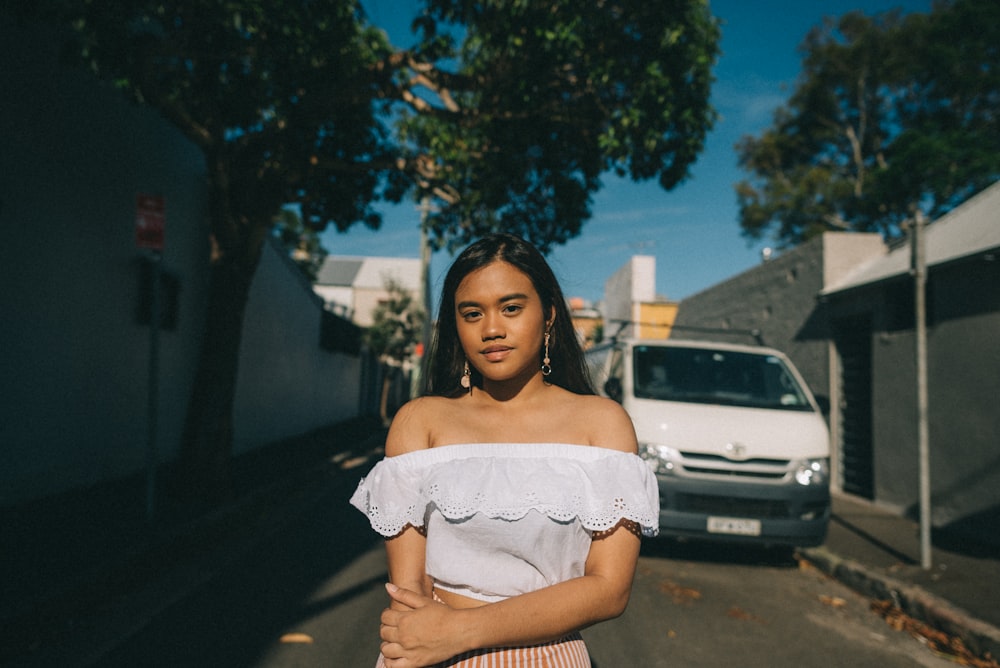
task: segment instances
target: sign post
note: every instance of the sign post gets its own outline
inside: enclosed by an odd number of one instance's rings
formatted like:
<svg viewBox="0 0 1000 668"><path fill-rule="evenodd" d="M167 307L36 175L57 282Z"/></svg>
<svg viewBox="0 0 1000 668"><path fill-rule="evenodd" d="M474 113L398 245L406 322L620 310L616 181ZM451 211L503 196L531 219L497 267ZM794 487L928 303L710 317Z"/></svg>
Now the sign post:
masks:
<svg viewBox="0 0 1000 668"><path fill-rule="evenodd" d="M926 286L927 276L925 222L922 211L915 208L911 232L912 271L914 276L915 300L915 352L917 383L919 498L921 567L929 571L932 567L931 515L932 511L931 500L928 387L926 308Z"/></svg>
<svg viewBox="0 0 1000 668"><path fill-rule="evenodd" d="M162 255L165 239L165 197L140 194L136 198L135 238L137 247L150 251L151 268L150 275L150 350L148 380L148 416L146 459L146 519L151 522L155 514L156 476L158 461L157 449L159 366L159 331L161 319L160 310L160 288L162 268Z"/></svg>

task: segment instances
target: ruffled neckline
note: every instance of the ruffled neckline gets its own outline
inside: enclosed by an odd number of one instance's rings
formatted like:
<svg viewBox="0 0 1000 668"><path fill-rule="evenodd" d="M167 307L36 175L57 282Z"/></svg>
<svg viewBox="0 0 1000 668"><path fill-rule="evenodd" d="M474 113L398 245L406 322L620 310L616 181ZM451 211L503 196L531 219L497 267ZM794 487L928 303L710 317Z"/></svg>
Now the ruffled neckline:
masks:
<svg viewBox="0 0 1000 668"><path fill-rule="evenodd" d="M395 535L407 525L424 526L427 509L434 509L451 521L460 521L479 513L490 518L513 521L522 518L530 511L536 511L560 522L579 520L587 530L600 531L611 529L621 518L637 522L645 535L655 535L658 527L658 492L656 480L646 463L634 454L595 446L558 443L475 443L447 445L408 452L379 462L360 484L351 502L368 515L373 527L383 535Z"/></svg>

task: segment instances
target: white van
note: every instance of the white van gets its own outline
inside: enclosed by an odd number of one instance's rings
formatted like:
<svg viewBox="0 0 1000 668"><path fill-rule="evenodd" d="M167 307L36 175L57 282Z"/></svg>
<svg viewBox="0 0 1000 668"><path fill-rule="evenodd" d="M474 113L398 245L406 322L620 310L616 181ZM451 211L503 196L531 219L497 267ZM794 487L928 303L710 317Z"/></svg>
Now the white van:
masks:
<svg viewBox="0 0 1000 668"><path fill-rule="evenodd" d="M637 433L640 455L652 466L660 483L660 535L756 542L769 545L814 546L824 542L830 515L829 468L829 433L817 402L788 358L777 350L756 346L670 340L620 340L586 351L592 379L599 391L621 403L631 417Z"/></svg>

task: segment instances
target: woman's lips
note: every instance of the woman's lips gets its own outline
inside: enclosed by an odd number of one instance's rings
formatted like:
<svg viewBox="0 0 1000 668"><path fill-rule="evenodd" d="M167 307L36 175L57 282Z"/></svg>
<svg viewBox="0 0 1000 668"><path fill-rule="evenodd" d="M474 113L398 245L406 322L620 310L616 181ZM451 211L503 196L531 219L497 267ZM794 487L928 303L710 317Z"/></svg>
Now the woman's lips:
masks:
<svg viewBox="0 0 1000 668"><path fill-rule="evenodd" d="M500 361L504 359L513 348L506 346L491 346L481 350L481 353L487 361L494 362Z"/></svg>

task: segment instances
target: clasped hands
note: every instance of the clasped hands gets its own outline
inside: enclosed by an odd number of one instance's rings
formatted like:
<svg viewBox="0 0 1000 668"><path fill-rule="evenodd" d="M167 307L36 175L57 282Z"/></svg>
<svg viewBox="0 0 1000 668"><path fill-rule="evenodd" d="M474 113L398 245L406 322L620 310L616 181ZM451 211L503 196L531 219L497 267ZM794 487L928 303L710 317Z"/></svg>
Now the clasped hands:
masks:
<svg viewBox="0 0 1000 668"><path fill-rule="evenodd" d="M382 611L380 628L381 650L387 668L415 668L434 665L460 652L449 643L448 623L455 611L447 605L422 594L387 583L386 590L395 605Z"/></svg>

